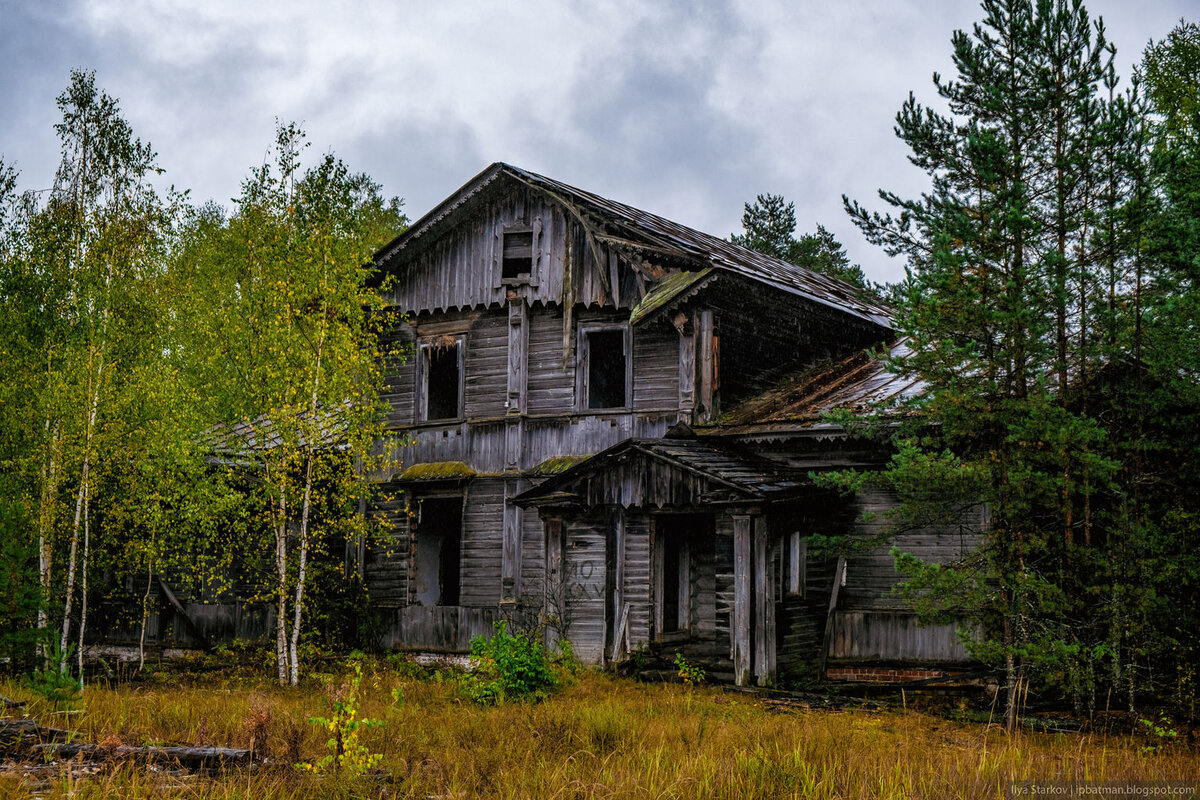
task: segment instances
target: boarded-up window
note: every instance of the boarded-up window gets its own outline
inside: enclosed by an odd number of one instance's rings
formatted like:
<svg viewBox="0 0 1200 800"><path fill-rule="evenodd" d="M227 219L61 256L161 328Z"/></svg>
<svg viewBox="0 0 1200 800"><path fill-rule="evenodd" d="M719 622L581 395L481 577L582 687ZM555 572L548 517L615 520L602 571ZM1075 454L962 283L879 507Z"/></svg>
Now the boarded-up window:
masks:
<svg viewBox="0 0 1200 800"><path fill-rule="evenodd" d="M627 405L627 356L625 346L626 340L625 331L620 329L609 329L589 332L587 338L587 409L621 408Z"/></svg>
<svg viewBox="0 0 1200 800"><path fill-rule="evenodd" d="M455 606L459 604L461 581L462 497L447 498L430 498L421 501L415 540L414 599L417 605Z"/></svg>
<svg viewBox="0 0 1200 800"><path fill-rule="evenodd" d="M530 229L523 231L511 231L503 233L502 279L506 281L517 281L528 280L532 272L533 256L533 233Z"/></svg>
<svg viewBox="0 0 1200 800"><path fill-rule="evenodd" d="M461 416L460 404L462 396L460 347L457 341L450 343L437 343L422 348L425 383L425 420L455 419Z"/></svg>

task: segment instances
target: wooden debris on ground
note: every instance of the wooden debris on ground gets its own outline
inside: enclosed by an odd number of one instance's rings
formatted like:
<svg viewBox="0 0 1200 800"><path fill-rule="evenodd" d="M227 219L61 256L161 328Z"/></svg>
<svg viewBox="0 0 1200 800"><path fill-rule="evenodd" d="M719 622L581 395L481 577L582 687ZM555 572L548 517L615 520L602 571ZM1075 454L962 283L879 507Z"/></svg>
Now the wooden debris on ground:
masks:
<svg viewBox="0 0 1200 800"><path fill-rule="evenodd" d="M255 763L252 750L222 747L157 746L131 746L72 742L80 736L66 730L41 726L33 719L0 719L0 753L10 758L27 758L43 761L48 757L60 760L79 759L86 762L96 762L134 759L152 763L173 764L190 771L202 771L227 766L247 766Z"/></svg>

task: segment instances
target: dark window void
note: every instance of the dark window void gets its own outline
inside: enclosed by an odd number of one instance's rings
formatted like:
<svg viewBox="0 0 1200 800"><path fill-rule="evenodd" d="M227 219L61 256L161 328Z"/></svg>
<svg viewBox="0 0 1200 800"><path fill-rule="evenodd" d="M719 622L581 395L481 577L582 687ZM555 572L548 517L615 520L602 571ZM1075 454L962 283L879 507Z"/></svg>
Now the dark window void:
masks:
<svg viewBox="0 0 1200 800"><path fill-rule="evenodd" d="M417 605L459 606L461 581L462 498L423 499L416 533L415 598Z"/></svg>
<svg viewBox="0 0 1200 800"><path fill-rule="evenodd" d="M532 270L532 243L533 235L531 231L505 233L503 239L502 279L507 280L514 280L522 278L528 278Z"/></svg>
<svg viewBox="0 0 1200 800"><path fill-rule="evenodd" d="M453 419L459 417L460 377L458 345L451 345L443 347L431 347L425 350L427 355L426 374L426 420Z"/></svg>
<svg viewBox="0 0 1200 800"><path fill-rule="evenodd" d="M618 408L626 406L626 369L625 334L623 330L607 330L587 333L588 351L588 409Z"/></svg>
<svg viewBox="0 0 1200 800"><path fill-rule="evenodd" d="M654 595L660 606L655 616L659 636L687 631L692 627L695 592L715 575L713 564L714 518L712 514L665 514L655 518L655 584Z"/></svg>
<svg viewBox="0 0 1200 800"><path fill-rule="evenodd" d="M686 597L681 596L681 589L685 589L687 581L686 570L687 566L685 558L682 539L677 535L664 535L662 544L663 550L662 570L662 633L669 633L687 628L686 621L681 612L686 612Z"/></svg>

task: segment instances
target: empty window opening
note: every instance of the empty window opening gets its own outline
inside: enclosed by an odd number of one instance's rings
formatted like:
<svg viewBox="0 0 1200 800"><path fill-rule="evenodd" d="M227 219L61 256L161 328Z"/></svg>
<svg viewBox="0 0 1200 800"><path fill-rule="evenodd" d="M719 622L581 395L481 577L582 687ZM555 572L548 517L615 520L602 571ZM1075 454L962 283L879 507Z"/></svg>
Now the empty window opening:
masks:
<svg viewBox="0 0 1200 800"><path fill-rule="evenodd" d="M461 581L462 498L450 498L426 499L421 502L416 534L414 590L416 604L426 606L459 606Z"/></svg>
<svg viewBox="0 0 1200 800"><path fill-rule="evenodd" d="M431 346L425 349L426 359L426 420L453 419L459 417L460 384L459 349L457 343L444 346Z"/></svg>
<svg viewBox="0 0 1200 800"><path fill-rule="evenodd" d="M502 280L511 280L528 279L532 271L533 251L533 231L519 231L517 232L508 232L503 235Z"/></svg>
<svg viewBox="0 0 1200 800"><path fill-rule="evenodd" d="M588 363L587 382L588 409L620 408L626 406L626 374L625 331L618 329L591 332L587 334Z"/></svg>
<svg viewBox="0 0 1200 800"><path fill-rule="evenodd" d="M694 605L704 602L695 593L704 591L700 588L714 578L713 565L714 517L710 514L665 514L656 516L654 526L654 555L653 559L655 615L654 620L657 636L672 638L674 634L686 635L692 628L696 613Z"/></svg>
<svg viewBox="0 0 1200 800"><path fill-rule="evenodd" d="M669 633L688 629L688 604L687 591L689 580L686 542L679 536L664 536L663 546L662 599L662 633Z"/></svg>

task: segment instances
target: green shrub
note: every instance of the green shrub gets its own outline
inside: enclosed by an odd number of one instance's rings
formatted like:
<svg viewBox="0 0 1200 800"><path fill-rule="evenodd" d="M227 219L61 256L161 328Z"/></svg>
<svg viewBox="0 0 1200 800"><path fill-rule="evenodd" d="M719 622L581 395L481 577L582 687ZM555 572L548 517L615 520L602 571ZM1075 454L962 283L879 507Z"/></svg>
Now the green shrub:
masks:
<svg viewBox="0 0 1200 800"><path fill-rule="evenodd" d="M679 651L675 653L674 663L677 669L679 677L689 686L703 682L706 678L706 674L703 668L688 661Z"/></svg>
<svg viewBox="0 0 1200 800"><path fill-rule="evenodd" d="M70 665L75 649L74 645L69 645L64 653L52 639L46 650L46 667L39 669L34 669L26 680L27 687L38 696L55 711L62 709L71 710L82 698L82 682L68 671L60 672L58 666L63 661Z"/></svg>
<svg viewBox="0 0 1200 800"><path fill-rule="evenodd" d="M498 704L510 700L543 699L559 682L540 639L530 632L509 634L506 621L495 622L495 633L489 638L478 636L471 641L471 654L478 662L475 671L464 677L464 687L467 695L472 701L484 705Z"/></svg>
<svg viewBox="0 0 1200 800"><path fill-rule="evenodd" d="M329 696L331 715L327 717L312 717L307 722L326 731L329 737L326 746L331 753L314 763L303 762L295 764L297 768L305 771L319 773L338 772L350 776L359 776L377 767L383 758L382 754L372 752L360 739L361 731L386 725L384 721L360 717L360 686L362 678L362 664L361 653L356 652L358 660L353 653L348 661L354 673L352 678Z"/></svg>

